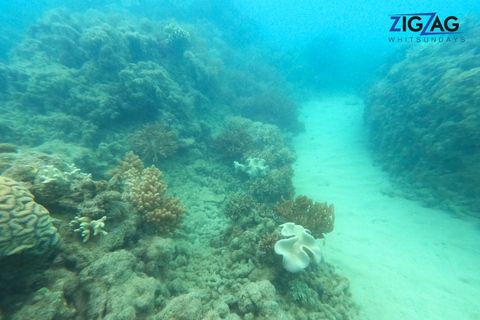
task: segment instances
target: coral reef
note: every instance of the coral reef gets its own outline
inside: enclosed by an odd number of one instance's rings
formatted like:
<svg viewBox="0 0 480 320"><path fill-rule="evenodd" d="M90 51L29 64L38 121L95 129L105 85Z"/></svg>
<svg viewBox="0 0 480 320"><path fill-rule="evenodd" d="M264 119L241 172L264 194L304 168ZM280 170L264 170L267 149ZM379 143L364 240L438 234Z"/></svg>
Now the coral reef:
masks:
<svg viewBox="0 0 480 320"><path fill-rule="evenodd" d="M439 47L434 43L425 44L397 54L395 61L385 67L385 71L370 90L367 98L364 117L368 128L372 147L381 165L388 171L396 184L401 187L403 195L421 201L430 206L459 211L479 217L480 207L480 155L480 111L478 107L480 84L480 61L477 49L480 43L479 31L480 24L467 19L462 24L469 42L460 50L453 46Z"/></svg>
<svg viewBox="0 0 480 320"><path fill-rule="evenodd" d="M75 217L69 224L70 227L74 228L73 232L81 232L81 236L83 239L83 243L87 242L92 234L93 236L100 235L105 235L109 233L104 230L103 229L105 225L106 216L104 216L98 220L93 220L87 217Z"/></svg>
<svg viewBox="0 0 480 320"><path fill-rule="evenodd" d="M281 225L281 236L285 238L280 240L276 243L274 248L276 253L283 256L283 265L286 270L293 273L299 272L307 267L310 262L309 253L317 264L321 261L321 252L320 247L313 236L305 229L301 226L290 222L285 224Z"/></svg>
<svg viewBox="0 0 480 320"><path fill-rule="evenodd" d="M159 123L155 123L153 124L145 124L142 128L135 131L130 140L132 148L136 152L141 155L143 159L155 162L160 159L169 157L177 151L178 147L177 139L174 133L166 130L165 126Z"/></svg>
<svg viewBox="0 0 480 320"><path fill-rule="evenodd" d="M235 171L238 172L236 171L244 172L248 174L250 178L263 177L267 176L271 168L267 165L265 160L258 158L248 158L245 165L240 164L239 162L235 161L234 162Z"/></svg>
<svg viewBox="0 0 480 320"><path fill-rule="evenodd" d="M52 226L49 213L45 208L34 201L33 196L27 189L12 179L0 176L0 259L8 256L25 253L37 255L42 254L46 252L57 244L58 240L57 229Z"/></svg>
<svg viewBox="0 0 480 320"><path fill-rule="evenodd" d="M327 205L327 203L321 203L315 202L306 196L299 195L294 201L293 199L287 200L282 198L282 202L278 202L275 207L276 212L282 216L287 220L300 224L308 228L316 238L324 238L324 234L333 231L335 219L335 210L333 204Z"/></svg>
<svg viewBox="0 0 480 320"><path fill-rule="evenodd" d="M292 165L295 160L290 136L301 128L295 104L285 95L288 85L274 68L264 63L271 59L250 59L249 53L259 54L254 46L238 50L224 41L224 31L207 19L173 19L169 6L191 6L175 1L160 7L161 20L150 20L115 12L114 8L105 13L94 10L69 12L65 9L51 11L37 21L11 51L8 61L0 65L0 133L3 142L17 144L16 152L0 152L0 173L19 182L34 194L35 202L46 207L51 217L48 246L54 248L52 254L34 255L44 249L42 244L2 258L0 265L0 319L27 319L41 317L48 319L148 319L261 320L354 319L357 311L350 294L348 280L340 276L328 262L312 264L303 272L293 274L282 268L282 258L274 253L280 217L273 212L275 203L294 194ZM264 159L271 169L267 175L254 177L233 173L232 162L246 163L249 158ZM110 180L97 180L116 165L116 159L125 155L125 159L108 174ZM154 166L145 169L142 161L161 162L163 173ZM0 222L0 247L6 230ZM109 234L101 239L91 236L105 234L104 222ZM12 146L0 147L0 151L16 151ZM59 234L62 240L59 246L53 245ZM26 204L36 206L29 194ZM0 209L0 221L6 217ZM74 163L86 174L68 163Z"/></svg>
<svg viewBox="0 0 480 320"><path fill-rule="evenodd" d="M127 197L140 213L144 214L144 219L154 225L160 234L171 235L179 226L183 219L183 214L186 208L179 204L180 199L170 196L164 196L168 186L162 180L162 172L154 166L152 166L140 172L135 169L131 169L125 173L127 187Z"/></svg>

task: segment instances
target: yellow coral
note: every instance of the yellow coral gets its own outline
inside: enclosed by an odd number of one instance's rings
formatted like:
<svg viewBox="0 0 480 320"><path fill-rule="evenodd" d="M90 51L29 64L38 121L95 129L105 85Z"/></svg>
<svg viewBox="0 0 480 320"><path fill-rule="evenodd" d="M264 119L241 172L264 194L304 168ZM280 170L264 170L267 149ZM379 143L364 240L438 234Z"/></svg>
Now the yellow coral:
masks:
<svg viewBox="0 0 480 320"><path fill-rule="evenodd" d="M160 233L168 235L173 235L174 230L176 229L183 219L183 214L186 208L179 203L179 199L172 196L164 196L168 186L162 180L162 172L154 166L149 167L140 172L134 168L127 171L125 176L129 190L128 197L137 210L143 214L145 220L156 225Z"/></svg>
<svg viewBox="0 0 480 320"><path fill-rule="evenodd" d="M125 154L125 160L119 160L119 166L107 172L107 176L113 176L116 174L124 175L125 172L133 168L134 168L138 171L140 171L144 169L144 165L142 161L140 160L139 156L135 155L133 151L131 151Z"/></svg>

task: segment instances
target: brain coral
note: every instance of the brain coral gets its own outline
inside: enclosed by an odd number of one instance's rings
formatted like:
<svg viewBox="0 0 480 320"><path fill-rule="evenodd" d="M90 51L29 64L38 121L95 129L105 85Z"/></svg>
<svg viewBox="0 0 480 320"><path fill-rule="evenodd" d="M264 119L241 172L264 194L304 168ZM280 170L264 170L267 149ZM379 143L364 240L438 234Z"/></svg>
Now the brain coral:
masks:
<svg viewBox="0 0 480 320"><path fill-rule="evenodd" d="M22 253L27 251L32 254L41 254L46 252L49 248L57 243L57 229L51 225L49 211L34 201L33 196L27 189L14 180L0 176L0 259L16 254Z"/></svg>

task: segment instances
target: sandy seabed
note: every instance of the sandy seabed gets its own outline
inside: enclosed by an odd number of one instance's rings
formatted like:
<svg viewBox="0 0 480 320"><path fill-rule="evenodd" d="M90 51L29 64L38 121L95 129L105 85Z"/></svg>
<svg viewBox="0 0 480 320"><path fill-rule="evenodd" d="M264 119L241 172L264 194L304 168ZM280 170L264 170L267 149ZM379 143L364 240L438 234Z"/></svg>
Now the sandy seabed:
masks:
<svg viewBox="0 0 480 320"><path fill-rule="evenodd" d="M335 230L327 236L323 254L325 260L334 264L339 273L349 278L354 301L359 305L362 319L374 320L419 319L480 319L480 221L444 211L427 208L416 202L392 195L394 190L389 181L388 174L374 164L369 150L363 120L363 100L350 95L339 95L332 97L324 97L306 104L302 108L301 120L305 123L306 131L295 138L294 142L298 158L295 167L294 183L298 194L306 195L316 201L327 201L335 204L336 214Z"/></svg>

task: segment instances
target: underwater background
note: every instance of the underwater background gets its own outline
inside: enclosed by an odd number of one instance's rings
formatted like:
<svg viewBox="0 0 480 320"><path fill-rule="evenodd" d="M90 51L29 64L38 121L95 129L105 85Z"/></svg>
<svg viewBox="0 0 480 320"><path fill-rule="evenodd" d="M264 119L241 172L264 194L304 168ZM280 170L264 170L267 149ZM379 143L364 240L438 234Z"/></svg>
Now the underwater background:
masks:
<svg viewBox="0 0 480 320"><path fill-rule="evenodd" d="M480 4L474 1L448 4L405 2L400 5L382 1L332 3L323 1L147 0L88 1L13 1L0 5L0 293L0 320L13 319L229 319L480 319L480 65ZM392 15L435 12L442 22L447 16L458 16L459 33L420 37L411 31L396 33L392 42Z"/></svg>

